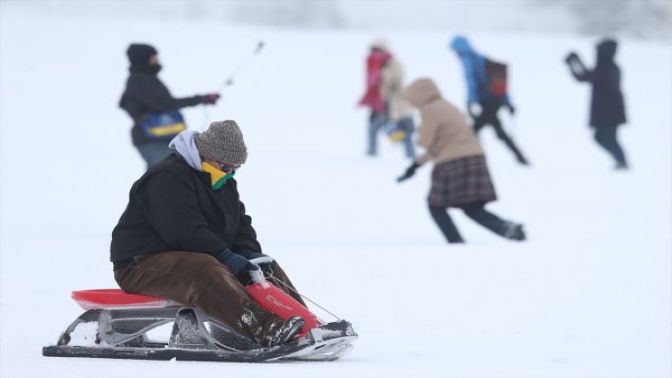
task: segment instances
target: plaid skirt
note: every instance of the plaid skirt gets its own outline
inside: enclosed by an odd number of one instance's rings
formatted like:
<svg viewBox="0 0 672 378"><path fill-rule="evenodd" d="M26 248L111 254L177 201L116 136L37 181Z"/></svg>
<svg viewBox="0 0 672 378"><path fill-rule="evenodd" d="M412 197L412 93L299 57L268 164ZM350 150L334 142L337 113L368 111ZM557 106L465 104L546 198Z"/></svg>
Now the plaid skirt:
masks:
<svg viewBox="0 0 672 378"><path fill-rule="evenodd" d="M433 169L431 179L431 188L428 197L428 202L430 206L437 207L458 207L462 205L479 202L488 202L495 201L497 198L494 186L490 176L484 155L461 158L436 164Z"/></svg>

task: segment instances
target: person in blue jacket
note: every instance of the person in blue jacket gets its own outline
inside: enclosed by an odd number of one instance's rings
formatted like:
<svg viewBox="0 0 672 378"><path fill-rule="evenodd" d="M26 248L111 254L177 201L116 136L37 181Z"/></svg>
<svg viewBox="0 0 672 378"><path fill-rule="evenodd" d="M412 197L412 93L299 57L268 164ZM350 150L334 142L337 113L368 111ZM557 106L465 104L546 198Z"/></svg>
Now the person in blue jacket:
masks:
<svg viewBox="0 0 672 378"><path fill-rule="evenodd" d="M462 36L456 36L449 45L457 54L464 68L465 77L468 89L467 111L473 120L473 129L476 134L486 125L491 125L494 129L498 138L511 150L520 164L525 165L530 163L503 128L497 113L502 106L506 107L513 116L515 109L507 92L494 93L486 71L487 58L475 51L466 38Z"/></svg>

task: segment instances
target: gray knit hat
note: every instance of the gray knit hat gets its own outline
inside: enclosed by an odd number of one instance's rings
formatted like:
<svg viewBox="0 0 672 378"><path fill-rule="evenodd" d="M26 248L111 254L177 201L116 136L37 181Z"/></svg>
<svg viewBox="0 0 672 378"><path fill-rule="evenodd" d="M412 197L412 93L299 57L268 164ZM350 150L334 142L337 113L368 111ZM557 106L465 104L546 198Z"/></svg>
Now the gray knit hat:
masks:
<svg viewBox="0 0 672 378"><path fill-rule="evenodd" d="M241 164L245 163L247 156L247 150L244 142L242 133L236 122L232 120L212 122L207 131L199 134L195 137L196 146L201 156L220 162L237 164Z"/></svg>

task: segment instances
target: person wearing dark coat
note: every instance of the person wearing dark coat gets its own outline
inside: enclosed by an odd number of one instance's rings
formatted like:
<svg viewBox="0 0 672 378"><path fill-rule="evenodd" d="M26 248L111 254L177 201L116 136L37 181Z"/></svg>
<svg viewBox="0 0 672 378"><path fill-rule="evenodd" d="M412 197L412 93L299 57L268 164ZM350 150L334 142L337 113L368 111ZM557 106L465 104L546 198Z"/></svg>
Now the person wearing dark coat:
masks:
<svg viewBox="0 0 672 378"><path fill-rule="evenodd" d="M118 105L127 112L134 122L131 132L132 141L149 168L171 153L167 144L173 137L186 128L182 117L178 111L182 108L201 104L214 105L220 96L216 93L179 98L173 97L167 88L157 76L162 67L159 62L157 50L152 46L145 44L133 44L128 47L127 54L130 64L129 70L130 74L127 80L125 89Z"/></svg>
<svg viewBox="0 0 672 378"><path fill-rule="evenodd" d="M244 286L250 283L250 272L260 268L249 260L265 257L249 216L240 197L234 176L237 169L246 161L247 151L240 129L234 121L213 122L206 132L183 131L170 142L171 154L148 170L131 188L128 204L112 234L110 253L115 280L125 292L164 297L177 302L198 307L212 318L246 338L250 345L268 347L288 341L305 324L301 318L293 317L285 321L264 310L248 296ZM260 265L263 272L287 285L280 287L300 303L305 304L280 266L274 261Z"/></svg>
<svg viewBox="0 0 672 378"><path fill-rule="evenodd" d="M468 92L467 111L473 120L473 129L476 134L486 125L491 125L497 136L509 149L515 156L520 165L529 165L529 162L520 149L504 129L498 116L499 109L503 106L507 108L512 116L516 112L508 93L500 95L492 92L488 85L488 76L486 70L486 64L487 58L475 50L465 36L455 36L449 46L455 51L463 65Z"/></svg>
<svg viewBox="0 0 672 378"><path fill-rule="evenodd" d="M612 39L605 39L597 44L597 62L594 70L588 70L575 52L571 52L567 57L566 61L572 74L578 81L592 83L592 93L590 111L590 125L595 131L594 138L599 145L609 152L616 162L616 169L628 169L628 164L623 149L620 145L617 138L618 127L626 122L624 99L620 86L621 76L620 69L614 60L617 49L617 42Z"/></svg>

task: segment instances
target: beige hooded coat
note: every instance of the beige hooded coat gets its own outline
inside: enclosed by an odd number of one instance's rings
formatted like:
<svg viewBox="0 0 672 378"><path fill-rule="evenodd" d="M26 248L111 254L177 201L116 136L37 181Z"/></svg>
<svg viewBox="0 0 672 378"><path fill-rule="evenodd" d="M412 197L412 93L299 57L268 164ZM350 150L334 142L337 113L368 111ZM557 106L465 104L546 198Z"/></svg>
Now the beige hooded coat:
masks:
<svg viewBox="0 0 672 378"><path fill-rule="evenodd" d="M388 107L388 115L391 121L398 121L403 118L412 116L412 109L404 97L403 92L403 71L400 63L396 58L392 57L385 65L381 73L382 77L382 82L380 88L382 97Z"/></svg>
<svg viewBox="0 0 672 378"><path fill-rule="evenodd" d="M435 164L471 156L483 156L484 153L477 138L468 124L464 115L453 105L443 99L438 89L432 80L427 78L423 78L415 81L405 89L404 96L411 104L419 109L422 120L419 130L418 144L424 148L426 152L415 160L421 165L432 159Z"/></svg>

